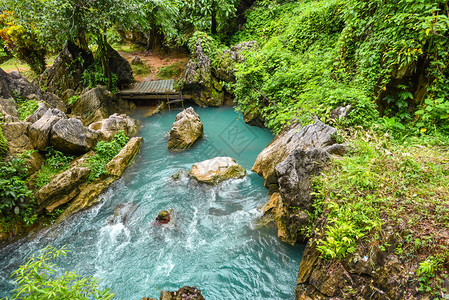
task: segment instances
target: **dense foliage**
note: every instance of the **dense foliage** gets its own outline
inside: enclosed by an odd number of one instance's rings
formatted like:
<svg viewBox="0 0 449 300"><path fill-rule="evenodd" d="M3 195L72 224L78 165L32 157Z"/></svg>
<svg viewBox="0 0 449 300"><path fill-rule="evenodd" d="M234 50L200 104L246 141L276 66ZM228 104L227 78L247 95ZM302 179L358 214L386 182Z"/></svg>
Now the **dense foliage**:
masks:
<svg viewBox="0 0 449 300"><path fill-rule="evenodd" d="M447 98L448 76L448 34L449 23L445 1L422 0L418 1L397 0L393 1L342 0L316 0L312 1L294 1L281 4L270 1L261 1L247 14L248 21L244 29L234 37L234 41L255 40L259 43L259 48L247 54L247 61L239 66L235 91L240 108L245 112L257 108L265 119L266 125L276 131L295 118L307 123L310 116L317 115L324 119L328 118L331 110L338 106L351 104L353 108L345 124L370 126L377 118L377 107L386 118L381 120L380 124L396 124L399 129L415 132L436 131L446 132L448 127L449 102Z"/></svg>
<svg viewBox="0 0 449 300"><path fill-rule="evenodd" d="M327 221L324 228L319 228L315 238L321 255L328 259L340 259L358 250L366 242L383 250L390 245L382 237L387 227L390 234L395 233L400 242L395 253L406 264L420 263L416 266L422 292L435 292L435 296L441 295L441 283L448 275L448 270L443 267L449 265L449 241L445 236L449 228L449 207L447 201L449 182L449 157L446 148L438 147L426 148L409 139L400 142L377 136L375 132L366 132L364 139L354 139L354 136L348 136L355 151L343 160L336 160L318 177L314 179L315 195L315 217L326 217Z"/></svg>
<svg viewBox="0 0 449 300"><path fill-rule="evenodd" d="M67 155L59 151L55 150L51 147L46 149L47 153L45 155L46 160L42 165L40 170L36 173L34 182L35 184L35 190L37 190L45 185L50 182L52 178L56 175L69 168L71 162L74 158L73 156Z"/></svg>
<svg viewBox="0 0 449 300"><path fill-rule="evenodd" d="M7 154L8 150L8 143L3 134L2 126L0 124L0 162L3 161ZM1 118L1 113L0 116Z"/></svg>
<svg viewBox="0 0 449 300"><path fill-rule="evenodd" d="M7 11L3 11L0 15L0 35L1 41L0 45L4 52L5 50L15 54L17 58L27 63L36 74L40 74L44 71L46 66L45 57L47 53L46 49L38 40L37 31L29 24L20 24L18 18L13 12Z"/></svg>
<svg viewBox="0 0 449 300"><path fill-rule="evenodd" d="M51 262L62 256L66 256L68 251L64 247L57 249L51 246L47 246L40 255L31 257L26 264L22 265L12 274L18 287L14 291L12 299L34 300L47 299L59 299L64 300L68 299L79 300L95 299L108 300L113 298L115 295L108 290L100 290L97 279L91 277L84 277L79 275L73 271L67 271L59 276L55 276L60 272L57 265Z"/></svg>
<svg viewBox="0 0 449 300"><path fill-rule="evenodd" d="M25 154L17 157L12 157L8 160L4 162L0 162L0 214L7 216L13 217L20 214L24 215L27 207L33 204L32 197L32 191L28 189L26 182L28 175L28 167L25 161L26 157Z"/></svg>

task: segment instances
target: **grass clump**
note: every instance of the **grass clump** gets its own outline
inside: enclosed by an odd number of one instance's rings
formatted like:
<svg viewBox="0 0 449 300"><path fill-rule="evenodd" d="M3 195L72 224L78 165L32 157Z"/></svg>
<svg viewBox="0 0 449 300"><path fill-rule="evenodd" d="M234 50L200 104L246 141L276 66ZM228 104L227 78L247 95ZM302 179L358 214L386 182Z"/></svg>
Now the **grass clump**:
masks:
<svg viewBox="0 0 449 300"><path fill-rule="evenodd" d="M133 74L140 76L146 77L147 76L152 72L151 67L149 66L144 62L141 63L143 64L133 64L131 65L133 72Z"/></svg>
<svg viewBox="0 0 449 300"><path fill-rule="evenodd" d="M19 118L22 122L27 117L31 115L37 110L39 106L37 101L33 99L31 100L26 100L18 98L16 100L19 116Z"/></svg>
<svg viewBox="0 0 449 300"><path fill-rule="evenodd" d="M184 70L185 66L184 66L183 62L179 62L163 67L160 68L158 74L157 72L157 77L161 79L164 79L177 78L181 75Z"/></svg>
<svg viewBox="0 0 449 300"><path fill-rule="evenodd" d="M366 138L352 138L353 153L342 159L334 160L330 166L326 168L320 176L314 179L315 197L315 216L327 216L327 222L318 232L318 249L323 257L329 259L340 259L351 253L356 251L362 240L376 244L382 234L382 224L389 224L397 234L401 242L395 252L405 264L422 263L414 267L420 281L421 292L441 292L438 283L448 275L449 255L449 241L446 235L449 229L449 156L446 146L422 146L426 140L402 142L391 141L384 137L379 137L373 132L365 133ZM380 250L389 245L379 244Z"/></svg>
<svg viewBox="0 0 449 300"><path fill-rule="evenodd" d="M87 162L87 166L91 169L91 172L88 177L89 182L94 180L102 175L107 175L106 165L116 156L127 143L129 141L129 137L126 136L123 131L121 131L115 135L113 139L109 142L100 141L96 146L94 150L96 154L88 158Z"/></svg>

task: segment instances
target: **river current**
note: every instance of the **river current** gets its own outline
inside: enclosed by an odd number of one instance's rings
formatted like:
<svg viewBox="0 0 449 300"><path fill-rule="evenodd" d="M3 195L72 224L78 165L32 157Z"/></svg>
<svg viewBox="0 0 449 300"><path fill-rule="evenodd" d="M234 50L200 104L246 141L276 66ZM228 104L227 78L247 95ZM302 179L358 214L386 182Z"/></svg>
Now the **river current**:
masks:
<svg viewBox="0 0 449 300"><path fill-rule="evenodd" d="M63 223L42 232L32 239L23 239L0 250L0 297L8 296L14 287L10 274L29 257L49 244L58 247L66 244L71 251L67 256L58 260L59 272L75 270L82 275L92 275L101 280L100 285L116 293L115 299L122 300L140 299L144 297L159 298L160 290L176 290L185 285L198 286L207 300L218 299L293 299L298 269L304 246L290 246L278 240L275 227L261 224L262 207L268 200L262 178L250 170L257 156L273 138L269 130L246 125L239 114L229 107L213 108L194 107L204 125L204 138L191 149L178 153L172 153L167 150L167 135L178 111L165 112L145 119L145 109L141 108L133 117L143 120L143 127L139 134L145 139L140 154L119 180L103 194L101 203L69 219ZM170 176L181 169L189 170L192 164L216 156L231 156L247 170L247 178L227 181L215 187L196 184L181 176L181 180L175 181ZM109 222L116 206L130 201L130 211L125 221ZM152 223L160 210L173 209L172 223L156 226Z"/></svg>

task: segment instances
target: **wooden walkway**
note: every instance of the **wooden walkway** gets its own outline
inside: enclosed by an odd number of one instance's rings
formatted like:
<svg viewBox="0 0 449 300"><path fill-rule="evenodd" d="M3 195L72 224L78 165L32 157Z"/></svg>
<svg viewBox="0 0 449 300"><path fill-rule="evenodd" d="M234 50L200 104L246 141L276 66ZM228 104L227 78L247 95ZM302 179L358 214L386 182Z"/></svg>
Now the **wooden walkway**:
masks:
<svg viewBox="0 0 449 300"><path fill-rule="evenodd" d="M181 103L184 108L184 99L189 98L182 95L182 93L178 92L174 88L174 79L169 79L167 80L146 81L135 84L132 88L118 92L117 95L120 98L126 100L137 100L140 102L147 100L152 100L165 101L168 106L169 110L171 104Z"/></svg>

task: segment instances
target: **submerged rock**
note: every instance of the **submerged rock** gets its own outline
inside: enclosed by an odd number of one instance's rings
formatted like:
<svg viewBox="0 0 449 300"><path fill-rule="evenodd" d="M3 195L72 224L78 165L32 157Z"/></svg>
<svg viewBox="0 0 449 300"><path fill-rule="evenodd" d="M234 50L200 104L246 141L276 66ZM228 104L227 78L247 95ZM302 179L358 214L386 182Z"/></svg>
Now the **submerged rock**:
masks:
<svg viewBox="0 0 449 300"><path fill-rule="evenodd" d="M242 178L246 176L246 171L243 167L236 163L234 159L230 157L218 157L200 162L193 165L188 175L200 182L211 184L217 184L228 179L237 178Z"/></svg>
<svg viewBox="0 0 449 300"><path fill-rule="evenodd" d="M173 292L161 290L160 300L203 300L205 299L202 295L200 290L196 287L195 286L191 287L187 286L184 286L177 291Z"/></svg>
<svg viewBox="0 0 449 300"><path fill-rule="evenodd" d="M181 151L191 147L197 140L203 137L203 125L198 114L194 110L191 106L181 112L177 115L175 121L172 126L169 137L168 146L168 150Z"/></svg>
<svg viewBox="0 0 449 300"><path fill-rule="evenodd" d="M120 223L127 225L132 215L136 210L138 205L134 202L124 202L126 203L121 203L117 205L114 209L114 214L110 216L107 220L108 225L114 225Z"/></svg>

